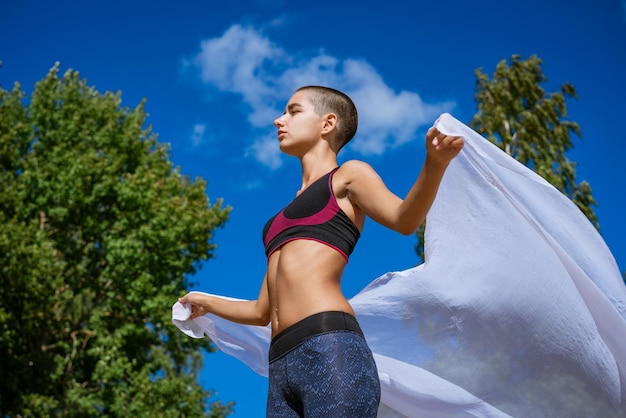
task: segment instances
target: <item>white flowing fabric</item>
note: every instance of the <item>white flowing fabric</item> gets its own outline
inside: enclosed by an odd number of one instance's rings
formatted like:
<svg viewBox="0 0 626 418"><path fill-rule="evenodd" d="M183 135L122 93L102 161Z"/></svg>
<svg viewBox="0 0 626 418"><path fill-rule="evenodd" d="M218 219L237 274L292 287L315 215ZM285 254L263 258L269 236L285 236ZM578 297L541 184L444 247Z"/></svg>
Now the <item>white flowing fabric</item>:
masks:
<svg viewBox="0 0 626 418"><path fill-rule="evenodd" d="M443 114L435 124L442 133L461 136L467 141L461 154L450 164L428 218L425 241L426 263L407 271L384 274L350 300L375 357L382 386L381 417L626 417L626 289L613 256L596 230L575 205L546 181L448 114ZM267 376L267 354L270 337L269 328L238 325L210 315L188 322L188 309L178 303L173 308L174 323L186 334L198 338L208 335L220 349L244 361L258 373Z"/></svg>

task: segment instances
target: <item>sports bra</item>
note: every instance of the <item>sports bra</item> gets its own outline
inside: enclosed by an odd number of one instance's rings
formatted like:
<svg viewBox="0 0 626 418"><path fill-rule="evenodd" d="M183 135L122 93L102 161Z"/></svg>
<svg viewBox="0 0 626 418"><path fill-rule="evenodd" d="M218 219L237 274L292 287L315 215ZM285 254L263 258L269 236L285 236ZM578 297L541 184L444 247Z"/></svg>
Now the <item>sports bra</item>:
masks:
<svg viewBox="0 0 626 418"><path fill-rule="evenodd" d="M290 203L276 215L268 220L263 229L263 239L266 255L268 259L273 252L288 242L300 239L314 240L329 246L340 252L347 260L354 248L360 236L360 232L354 223L338 205L332 189L332 176L339 167L336 168L317 180L303 191Z"/></svg>

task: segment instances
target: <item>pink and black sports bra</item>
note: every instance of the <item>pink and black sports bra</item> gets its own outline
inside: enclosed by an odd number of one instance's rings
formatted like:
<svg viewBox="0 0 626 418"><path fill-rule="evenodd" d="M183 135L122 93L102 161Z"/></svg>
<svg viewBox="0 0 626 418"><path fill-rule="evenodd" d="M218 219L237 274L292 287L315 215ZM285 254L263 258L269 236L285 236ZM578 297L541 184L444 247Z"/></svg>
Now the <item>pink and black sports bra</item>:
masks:
<svg viewBox="0 0 626 418"><path fill-rule="evenodd" d="M300 239L315 240L337 250L347 259L352 252L360 236L360 232L353 222L338 205L332 189L332 176L339 166L316 181L308 187L281 211L267 222L263 229L263 239L266 255L268 259L273 252L288 242Z"/></svg>

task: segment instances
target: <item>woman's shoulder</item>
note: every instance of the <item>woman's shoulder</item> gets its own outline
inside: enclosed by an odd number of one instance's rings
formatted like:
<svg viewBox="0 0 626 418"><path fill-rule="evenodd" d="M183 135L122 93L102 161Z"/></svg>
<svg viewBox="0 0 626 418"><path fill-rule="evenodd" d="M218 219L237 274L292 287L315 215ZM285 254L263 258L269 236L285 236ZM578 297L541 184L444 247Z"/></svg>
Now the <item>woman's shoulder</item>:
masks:
<svg viewBox="0 0 626 418"><path fill-rule="evenodd" d="M361 179L368 178L373 176L378 177L378 175L374 169L371 165L363 161L359 160L350 160L345 162L341 165L337 171L337 174L347 182L349 183L356 179Z"/></svg>
<svg viewBox="0 0 626 418"><path fill-rule="evenodd" d="M356 160L349 160L341 164L337 171L348 174L354 172L362 172L369 171L373 172L374 170L371 165L363 161L354 159Z"/></svg>

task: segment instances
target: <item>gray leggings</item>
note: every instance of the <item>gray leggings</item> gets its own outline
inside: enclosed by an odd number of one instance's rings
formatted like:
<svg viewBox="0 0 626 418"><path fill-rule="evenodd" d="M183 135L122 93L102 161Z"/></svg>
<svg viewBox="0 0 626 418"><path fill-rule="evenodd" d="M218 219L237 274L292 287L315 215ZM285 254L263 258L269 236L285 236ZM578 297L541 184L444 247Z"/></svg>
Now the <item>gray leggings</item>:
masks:
<svg viewBox="0 0 626 418"><path fill-rule="evenodd" d="M326 312L310 317L287 329L272 341L270 350L269 385L267 408L267 417L278 418L293 418L297 417L318 418L324 417L341 418L363 418L376 417L380 400L380 383L372 354L354 318L342 312ZM303 337L302 331L313 331L313 335Z"/></svg>

